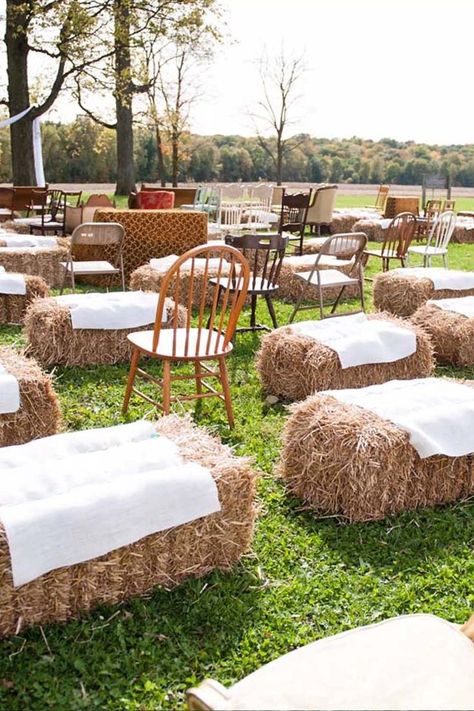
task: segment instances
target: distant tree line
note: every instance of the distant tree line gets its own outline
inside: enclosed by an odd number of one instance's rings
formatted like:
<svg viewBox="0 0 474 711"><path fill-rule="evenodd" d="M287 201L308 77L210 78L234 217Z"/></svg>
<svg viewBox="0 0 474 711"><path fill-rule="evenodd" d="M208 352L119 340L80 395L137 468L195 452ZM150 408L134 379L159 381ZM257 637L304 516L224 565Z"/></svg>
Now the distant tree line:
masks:
<svg viewBox="0 0 474 711"><path fill-rule="evenodd" d="M314 138L307 135L293 136L294 148L283 156L282 177L285 182L309 182L421 184L424 173L438 173L451 176L452 185L474 187L474 145L437 146L383 139L377 142L355 138L341 140ZM86 117L78 117L73 123L60 123L45 122L42 127L43 145L46 178L50 182L116 182L116 133ZM185 131L180 138L180 149L177 177L180 182L222 182L275 180L275 164L257 137L247 137L227 135L200 136ZM149 127L136 127L134 133L134 155L137 180L159 181L156 133ZM10 147L9 131L5 129L0 132L0 180L4 182L11 180ZM175 169L172 142L164 137L160 148L166 182L173 180Z"/></svg>

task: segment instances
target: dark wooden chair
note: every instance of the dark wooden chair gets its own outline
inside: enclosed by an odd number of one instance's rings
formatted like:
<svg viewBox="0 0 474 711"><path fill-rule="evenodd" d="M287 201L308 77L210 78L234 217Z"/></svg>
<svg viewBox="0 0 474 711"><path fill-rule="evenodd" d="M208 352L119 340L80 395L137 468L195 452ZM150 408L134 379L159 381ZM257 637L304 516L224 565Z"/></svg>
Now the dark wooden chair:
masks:
<svg viewBox="0 0 474 711"><path fill-rule="evenodd" d="M289 237L289 243L295 243L295 252L300 255L303 254L303 246L304 234L307 222L308 211L312 201L313 192L311 188L308 193L298 193L290 194L283 190L281 205L281 211L279 229L279 235L286 233Z"/></svg>
<svg viewBox="0 0 474 711"><path fill-rule="evenodd" d="M123 403L123 414L127 411L132 392L161 409L165 415L170 413L170 404L174 401L218 397L225 402L229 426L233 427L234 422L231 397L225 360L232 350L232 340L240 313L246 298L249 279L249 265L242 253L230 246L224 245L219 248L212 246L197 246L179 257L164 277L160 290L154 329L129 333L128 338L133 348L130 370ZM194 292L193 277L197 271L196 262L197 258L201 262L199 272L211 287L210 301L211 305L209 319L205 323L206 299L209 289L203 288L199 301L198 312L194 319L195 327L191 325ZM157 384L162 390L162 402L156 401L134 387L136 374ZM171 397L171 385L174 380L196 380L196 393L191 395ZM142 356L160 360L163 364L163 376L160 380L137 366ZM171 375L171 362L194 363L194 374ZM220 260L214 285L207 278L210 268L208 259L216 257ZM180 271L185 262L189 268L190 288L183 294ZM223 390L218 391L203 379L207 377L217 378ZM225 287L221 279L224 273L232 275ZM183 317L181 304L186 307L185 326L179 324ZM218 369L214 370L206 364L210 361L218 361ZM168 296L174 301L170 308ZM202 259L206 262L202 268ZM162 327L166 320L166 328Z"/></svg>
<svg viewBox="0 0 474 711"><path fill-rule="evenodd" d="M417 222L417 217L412 213L406 212L400 214L393 218L386 230L385 238L383 243L381 249L372 249L364 251L365 263L372 256L376 257L382 260L382 271L388 271L390 267L390 261L395 260L400 261L402 267L406 266L407 253L415 233Z"/></svg>
<svg viewBox="0 0 474 711"><path fill-rule="evenodd" d="M278 290L278 280L283 260L288 243L288 237L278 235L250 234L248 235L228 235L224 238L226 244L240 250L249 263L250 267L250 275L247 293L251 300L251 306L250 327L238 327L235 332L241 332L263 330L271 330L268 326L256 323L256 309L258 297L264 297L272 321L273 327L277 328L278 324L272 299ZM231 291L235 291L238 287L231 282L228 286L229 278L221 276L222 289L229 287ZM217 279L211 279L211 283L217 283Z"/></svg>

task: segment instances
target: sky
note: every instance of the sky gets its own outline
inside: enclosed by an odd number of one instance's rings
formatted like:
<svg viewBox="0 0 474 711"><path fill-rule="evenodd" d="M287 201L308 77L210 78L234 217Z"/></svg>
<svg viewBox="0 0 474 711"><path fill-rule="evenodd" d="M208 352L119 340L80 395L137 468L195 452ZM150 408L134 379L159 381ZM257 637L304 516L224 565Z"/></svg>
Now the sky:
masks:
<svg viewBox="0 0 474 711"><path fill-rule="evenodd" d="M439 144L474 143L473 91L474 0L315 0L220 0L224 10L226 41L217 50L211 65L202 69L200 77L201 94L192 111L190 128L194 133L208 134L216 133L250 135L255 133L255 125L250 115L261 96L261 84L255 61L265 52L270 58L282 50L289 56L304 55L306 68L296 92L298 97L292 104L290 134L302 132L318 137L339 138L355 136L377 140L383 137ZM48 118L70 120L75 110L62 99Z"/></svg>

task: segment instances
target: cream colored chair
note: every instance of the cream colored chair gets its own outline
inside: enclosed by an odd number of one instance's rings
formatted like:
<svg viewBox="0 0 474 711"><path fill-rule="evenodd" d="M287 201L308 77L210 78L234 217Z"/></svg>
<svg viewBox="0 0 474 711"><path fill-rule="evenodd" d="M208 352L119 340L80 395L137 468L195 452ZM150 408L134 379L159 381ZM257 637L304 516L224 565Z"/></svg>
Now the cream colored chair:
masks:
<svg viewBox="0 0 474 711"><path fill-rule="evenodd" d="M441 618L426 614L414 614L392 618L379 623L347 631L306 645L270 662L228 689L213 680L204 681L198 688L188 690L187 698L189 711L234 711L279 709L279 711L320 709L378 709L421 710L474 709L474 623L472 619L461 628Z"/></svg>
<svg viewBox="0 0 474 711"><path fill-rule="evenodd" d="M320 235L321 226L329 226L335 205L338 187L335 185L327 185L316 188L313 197L313 201L308 211L306 224L311 227L311 231L317 231L317 234Z"/></svg>
<svg viewBox="0 0 474 711"><path fill-rule="evenodd" d="M115 208L115 201L113 201L105 194L92 194L85 203L81 203L79 206L75 207L67 205L65 209L65 230L67 234L72 233L75 228L82 224L93 222L96 210L102 208Z"/></svg>

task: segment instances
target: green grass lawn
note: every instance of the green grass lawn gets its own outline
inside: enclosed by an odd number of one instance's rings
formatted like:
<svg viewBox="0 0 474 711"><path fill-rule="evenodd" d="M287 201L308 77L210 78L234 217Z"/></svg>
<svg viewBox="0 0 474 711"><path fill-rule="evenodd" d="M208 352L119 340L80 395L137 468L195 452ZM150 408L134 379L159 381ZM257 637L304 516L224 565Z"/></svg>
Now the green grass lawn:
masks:
<svg viewBox="0 0 474 711"><path fill-rule="evenodd" d="M353 207L360 207L373 206L375 203L375 196L367 195L338 194L336 202L336 207L340 208ZM456 202L456 211L474 210L474 197L461 197L453 196ZM403 190L402 186L397 186L397 193L402 194ZM421 187L420 189L420 198L421 196Z"/></svg>
<svg viewBox="0 0 474 711"><path fill-rule="evenodd" d="M280 447L279 437L287 415L285 404L266 406L253 363L260 338L257 334L239 334L229 365L236 420L235 430L228 432L222 403L206 401L195 417L199 424L211 427L240 454L252 456L260 473L258 492L260 510L252 550L232 572L189 582L170 592L157 589L147 596L118 606L103 607L80 621L28 630L0 643L0 707L6 709L86 709L99 708L137 710L182 708L184 689L211 675L228 685L273 658L301 644L353 627L403 613L428 611L462 623L474 608L474 555L474 504L470 500L451 506L395 516L378 523L347 525L334 518L319 519L302 509L298 501L288 498L273 471ZM120 409L127 366L55 369L55 383L68 429L79 429L122 423ZM473 246L453 245L450 249L451 267L472 268ZM21 328L0 328L0 343L22 344ZM135 400L129 414L130 421L151 414L149 405ZM444 368L436 372L474 379L474 369L456 370ZM292 307L279 302L277 310L282 325L287 320ZM260 308L260 320L270 323L264 308ZM242 324L248 317L248 311L241 316ZM369 275L377 268L370 264Z"/></svg>

